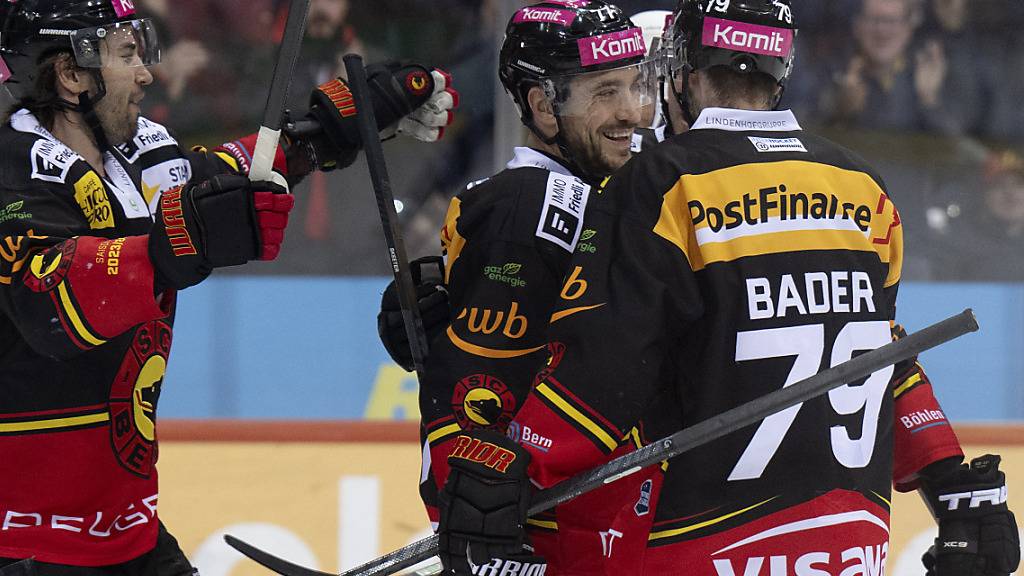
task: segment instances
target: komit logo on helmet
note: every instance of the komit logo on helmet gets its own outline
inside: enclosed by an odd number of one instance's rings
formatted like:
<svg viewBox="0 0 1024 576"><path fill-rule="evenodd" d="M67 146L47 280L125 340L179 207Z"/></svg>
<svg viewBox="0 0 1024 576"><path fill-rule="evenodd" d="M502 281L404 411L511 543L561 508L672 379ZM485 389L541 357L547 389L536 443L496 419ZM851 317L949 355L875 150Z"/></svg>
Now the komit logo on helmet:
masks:
<svg viewBox="0 0 1024 576"><path fill-rule="evenodd" d="M128 15L132 15L136 12L133 0L111 0L116 14L117 14L118 18L122 18Z"/></svg>
<svg viewBox="0 0 1024 576"><path fill-rule="evenodd" d="M552 23L568 27L572 24L576 16L574 12L567 10L563 10L551 8L534 8L528 7L518 11L512 21L516 23L527 22Z"/></svg>
<svg viewBox="0 0 1024 576"><path fill-rule="evenodd" d="M636 27L625 30L577 40L582 66L590 66L637 56L642 56L646 54L646 47L641 28Z"/></svg>
<svg viewBox="0 0 1024 576"><path fill-rule="evenodd" d="M793 45L794 35L793 30L744 23L714 18L706 18L703 25L702 40L703 44L707 46L777 57L786 58L790 55Z"/></svg>

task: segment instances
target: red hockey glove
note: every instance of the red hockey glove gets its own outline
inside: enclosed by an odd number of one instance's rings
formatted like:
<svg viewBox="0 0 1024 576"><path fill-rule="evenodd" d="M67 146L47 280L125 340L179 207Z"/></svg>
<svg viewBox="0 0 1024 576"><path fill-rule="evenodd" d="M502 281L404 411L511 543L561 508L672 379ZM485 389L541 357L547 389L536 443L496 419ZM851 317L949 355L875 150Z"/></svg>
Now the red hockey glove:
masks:
<svg viewBox="0 0 1024 576"><path fill-rule="evenodd" d="M209 275L213 268L237 265L256 259L273 260L278 254L294 199L283 187L267 182L250 182L244 175L222 174L205 181L187 183L184 187L169 190L162 195L155 223L150 233L148 251L156 272L156 285L158 293L168 288L183 289L199 283Z"/></svg>
<svg viewBox="0 0 1024 576"><path fill-rule="evenodd" d="M987 455L974 459L969 465L963 464L954 467L933 465L923 471L922 492L939 525L939 537L922 559L929 576L1007 576L1017 569L1020 558L1019 534L1013 513L1007 507L1007 490L1004 473L997 470L1001 458L997 455Z"/></svg>
<svg viewBox="0 0 1024 576"><path fill-rule="evenodd" d="M417 295L417 305L422 321L428 344L432 342L447 329L450 322L448 294L444 284L444 262L439 256L422 257L410 262L411 274ZM407 371L413 371L414 365L411 350L395 282L391 281L382 295L381 308L377 318L378 332L381 341L393 361Z"/></svg>
<svg viewBox="0 0 1024 576"><path fill-rule="evenodd" d="M475 430L461 434L455 440L453 450L448 460L451 471L440 496L439 541L439 554L447 574L466 576L473 574L499 574L542 575L547 568L543 558L531 556L524 529L531 487L527 472L530 454L504 435L488 430Z"/></svg>
<svg viewBox="0 0 1024 576"><path fill-rule="evenodd" d="M435 141L443 135L443 128L451 123L454 117L452 110L458 105L458 94L451 86L451 77L445 72L415 64L403 66L397 63L370 65L366 70L376 122L384 138L394 135L395 131L426 141ZM321 85L313 90L310 100L310 110L307 116L285 131L290 142L304 147L314 167L323 170L345 167L353 162L362 144L355 119L358 112L351 91L343 79L337 78Z"/></svg>

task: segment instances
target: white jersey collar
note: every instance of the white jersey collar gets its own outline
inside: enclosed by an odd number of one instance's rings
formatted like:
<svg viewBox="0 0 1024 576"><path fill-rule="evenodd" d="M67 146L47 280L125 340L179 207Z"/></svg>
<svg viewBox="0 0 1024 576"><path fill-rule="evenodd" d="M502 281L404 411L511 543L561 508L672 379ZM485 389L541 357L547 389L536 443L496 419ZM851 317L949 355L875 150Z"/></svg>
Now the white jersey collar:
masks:
<svg viewBox="0 0 1024 576"><path fill-rule="evenodd" d="M106 174L104 180L111 190L121 202L127 217L131 218L152 217L142 194L127 172L110 152L104 152L102 157ZM59 150L69 158L85 162L82 156L68 147L43 126L35 116L27 109L21 109L11 115L10 121L12 128L19 132L35 134L54 143L55 148Z"/></svg>
<svg viewBox="0 0 1024 576"><path fill-rule="evenodd" d="M552 158L534 149L527 147L514 147L514 157L506 165L506 169L514 169L528 167L534 167L569 176L575 176L570 170Z"/></svg>
<svg viewBox="0 0 1024 576"><path fill-rule="evenodd" d="M781 132L798 131L802 130L791 110L769 111L755 111L713 107L704 109L690 130L707 129L714 129L730 131L748 131Z"/></svg>
<svg viewBox="0 0 1024 576"><path fill-rule="evenodd" d="M59 142L59 140L49 132L29 110L23 108L12 114L9 121L13 129L20 132L27 133L33 133L52 141Z"/></svg>

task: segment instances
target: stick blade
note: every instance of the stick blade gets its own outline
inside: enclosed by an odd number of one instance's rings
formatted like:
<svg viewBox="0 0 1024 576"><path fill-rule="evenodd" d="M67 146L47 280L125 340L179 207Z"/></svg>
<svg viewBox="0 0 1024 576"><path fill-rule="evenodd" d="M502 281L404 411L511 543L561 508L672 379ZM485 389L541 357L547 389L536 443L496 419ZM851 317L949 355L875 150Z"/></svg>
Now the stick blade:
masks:
<svg viewBox="0 0 1024 576"><path fill-rule="evenodd" d="M337 576L335 575L304 567L290 562L270 554L235 537L227 534L224 537L225 542L237 551L268 569L283 576Z"/></svg>

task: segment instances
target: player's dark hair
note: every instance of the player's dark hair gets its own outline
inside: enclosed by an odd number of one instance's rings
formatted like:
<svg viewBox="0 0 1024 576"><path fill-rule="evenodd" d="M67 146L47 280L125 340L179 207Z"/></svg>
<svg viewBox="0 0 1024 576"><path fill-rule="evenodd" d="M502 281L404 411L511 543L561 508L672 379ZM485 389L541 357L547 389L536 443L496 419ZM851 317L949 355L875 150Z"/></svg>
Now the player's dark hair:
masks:
<svg viewBox="0 0 1024 576"><path fill-rule="evenodd" d="M702 72L711 84L714 102L703 104L729 108L750 108L764 110L772 110L775 104L778 85L773 77L764 73L748 73L740 72L728 66L721 65L708 68Z"/></svg>
<svg viewBox="0 0 1024 576"><path fill-rule="evenodd" d="M57 87L58 67L66 64L77 68L74 57L70 50L59 50L44 56L39 64L32 91L20 101L15 103L6 115L9 116L21 108L26 108L39 120L40 124L48 130L52 130L57 112L67 106L59 99Z"/></svg>

